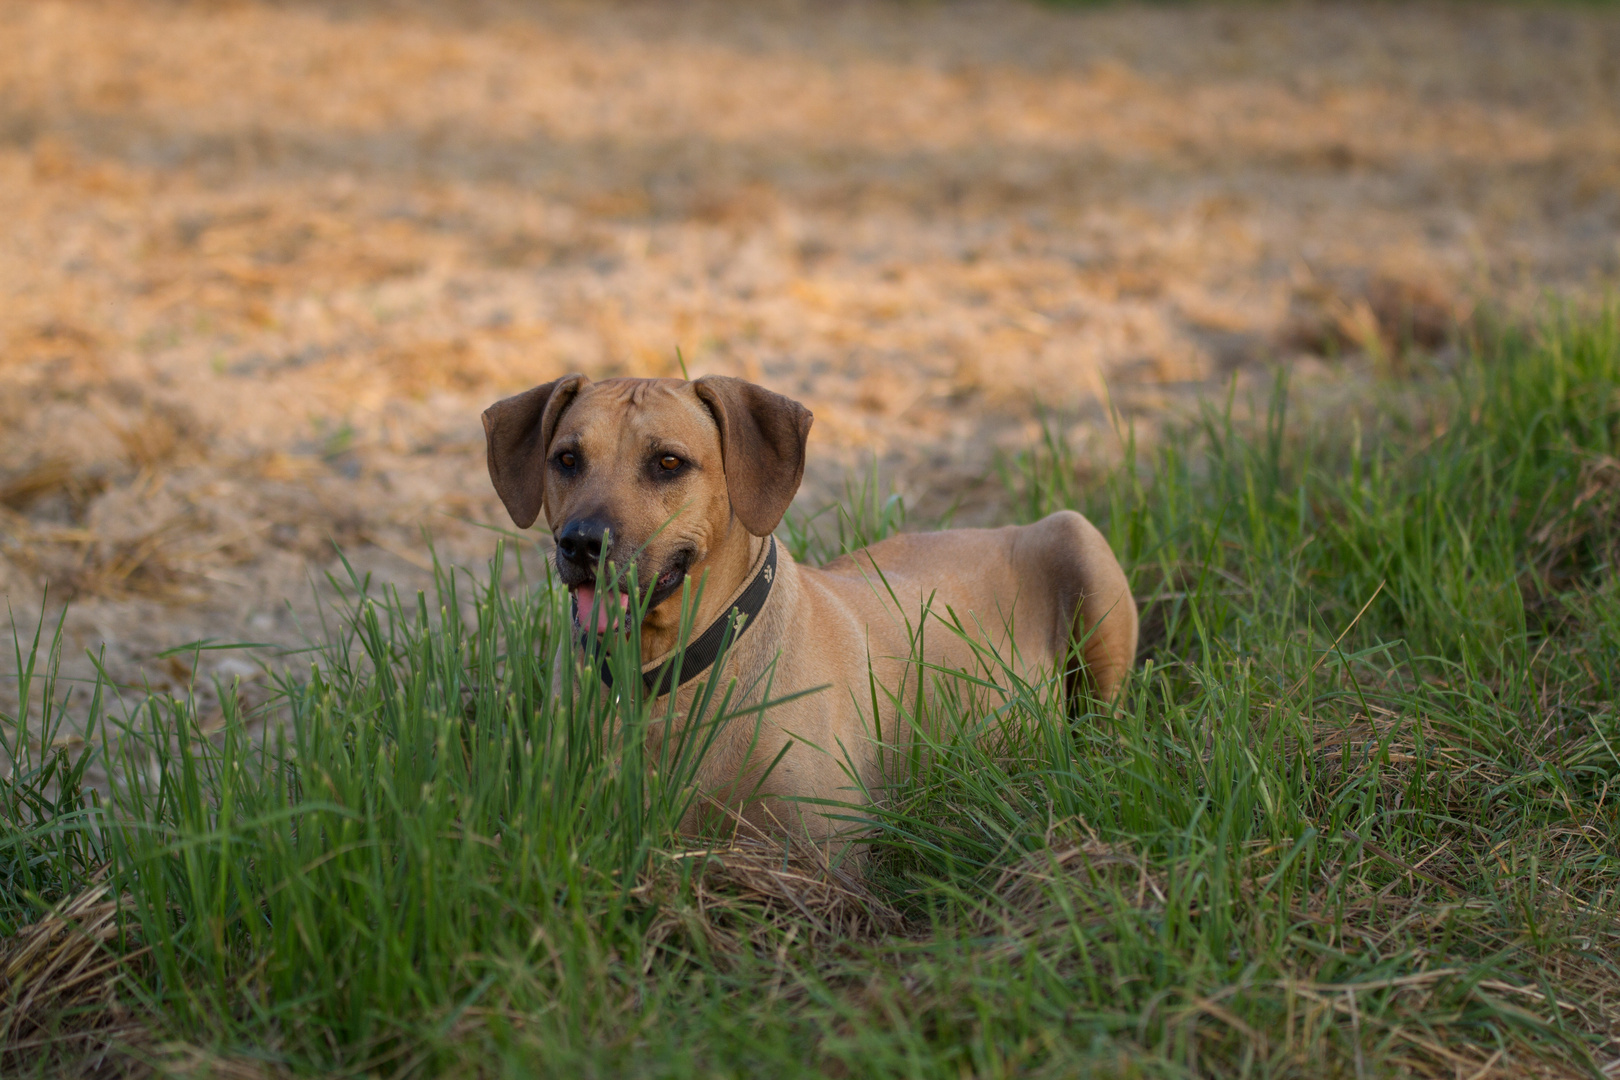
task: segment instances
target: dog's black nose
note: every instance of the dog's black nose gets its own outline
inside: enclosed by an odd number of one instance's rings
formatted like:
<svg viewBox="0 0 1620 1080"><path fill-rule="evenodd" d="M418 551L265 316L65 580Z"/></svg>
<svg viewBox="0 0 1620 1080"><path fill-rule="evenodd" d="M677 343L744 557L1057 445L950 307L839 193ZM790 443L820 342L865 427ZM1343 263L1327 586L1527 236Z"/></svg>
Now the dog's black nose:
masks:
<svg viewBox="0 0 1620 1080"><path fill-rule="evenodd" d="M609 527L605 519L592 517L570 521L557 536L557 547L559 558L568 562L581 569L594 569L600 558Z"/></svg>

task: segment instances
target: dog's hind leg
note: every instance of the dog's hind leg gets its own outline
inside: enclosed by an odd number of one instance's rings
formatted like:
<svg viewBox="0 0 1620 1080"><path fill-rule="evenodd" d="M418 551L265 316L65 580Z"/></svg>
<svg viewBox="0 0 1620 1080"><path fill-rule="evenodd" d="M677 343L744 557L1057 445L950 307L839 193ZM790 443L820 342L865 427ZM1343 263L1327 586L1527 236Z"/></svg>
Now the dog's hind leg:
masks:
<svg viewBox="0 0 1620 1080"><path fill-rule="evenodd" d="M1053 626L1053 653L1065 666L1065 688L1072 704L1088 689L1103 701L1111 701L1124 683L1134 663L1138 633L1138 611L1123 569L1103 535L1083 516L1073 511L1058 511L1030 527L1039 534L1039 559L1047 587L1054 595Z"/></svg>

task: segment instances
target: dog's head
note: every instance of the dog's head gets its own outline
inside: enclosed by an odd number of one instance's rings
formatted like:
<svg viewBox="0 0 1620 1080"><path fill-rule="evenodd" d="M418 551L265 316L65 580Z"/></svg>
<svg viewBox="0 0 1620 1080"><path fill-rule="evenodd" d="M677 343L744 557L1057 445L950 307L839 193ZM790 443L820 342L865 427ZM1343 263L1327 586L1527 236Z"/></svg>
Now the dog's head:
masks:
<svg viewBox="0 0 1620 1080"><path fill-rule="evenodd" d="M575 593L582 618L591 607L601 555L622 572L635 563L638 588L652 591L649 612L679 593L683 579L727 542L743 539L734 526L760 538L774 531L801 483L812 413L796 402L739 379L711 375L691 382L673 379L613 379L595 383L576 373L498 402L483 413L489 472L497 493L518 527L528 528L543 510L557 542L556 562L561 580ZM599 631L606 628L608 604L599 603Z"/></svg>

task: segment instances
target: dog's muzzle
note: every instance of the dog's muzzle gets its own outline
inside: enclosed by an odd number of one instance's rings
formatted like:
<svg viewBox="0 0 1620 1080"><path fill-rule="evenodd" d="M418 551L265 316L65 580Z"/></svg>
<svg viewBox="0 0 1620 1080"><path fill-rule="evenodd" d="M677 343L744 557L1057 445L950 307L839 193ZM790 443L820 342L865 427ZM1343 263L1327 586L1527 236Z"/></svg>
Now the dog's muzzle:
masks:
<svg viewBox="0 0 1620 1080"><path fill-rule="evenodd" d="M609 543L610 525L604 517L584 517L568 522L558 534L556 540L557 564L563 582L573 588L594 580L596 568L601 558L604 546Z"/></svg>

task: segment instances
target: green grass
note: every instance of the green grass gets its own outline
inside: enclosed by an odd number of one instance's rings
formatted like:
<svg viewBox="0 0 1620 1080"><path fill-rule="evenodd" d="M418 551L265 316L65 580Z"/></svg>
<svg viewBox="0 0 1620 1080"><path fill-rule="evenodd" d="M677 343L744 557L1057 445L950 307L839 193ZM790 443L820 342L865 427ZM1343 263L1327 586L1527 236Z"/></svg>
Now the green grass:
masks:
<svg viewBox="0 0 1620 1080"><path fill-rule="evenodd" d="M87 720L107 741L115 794L107 805L72 796L90 748L50 748L67 709L51 665L61 646L28 633L16 656L33 713L4 720L13 771L0 785L0 931L8 933L100 883L122 900L107 953L130 956L111 988L30 1000L27 970L11 975L0 1072L47 1075L97 1046L97 1024L118 1015L123 1051L94 1059L104 1071L149 1062L329 1075L678 1076L1344 1075L1613 1074L1620 1055L1620 674L1620 325L1614 316L1492 336L1452 369L1374 392L1353 411L1292 419L1285 385L1253 424L1218 409L1111 470L1088 469L1057 437L1004 466L1013 517L1075 505L1104 527L1144 599L1144 660L1121 707L1067 719L1047 685L941 696L903 788L871 811L870 893L799 882L805 853L699 855L673 833L702 736L664 761L644 760L645 705L572 684L552 690L549 658L567 615L539 578L510 590L446 571L433 598L353 587L351 608L312 666L277 675L273 735L254 742L226 692L223 725L203 733L191 701L98 694ZM899 527L904 510L868 480L831 516L784 530L796 554L823 555Z"/></svg>

